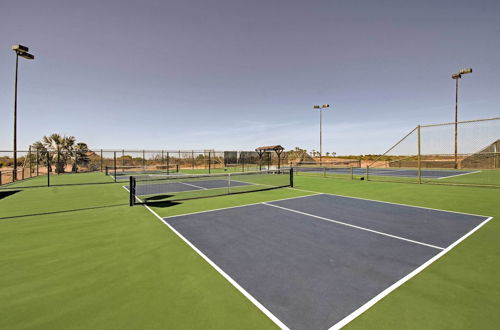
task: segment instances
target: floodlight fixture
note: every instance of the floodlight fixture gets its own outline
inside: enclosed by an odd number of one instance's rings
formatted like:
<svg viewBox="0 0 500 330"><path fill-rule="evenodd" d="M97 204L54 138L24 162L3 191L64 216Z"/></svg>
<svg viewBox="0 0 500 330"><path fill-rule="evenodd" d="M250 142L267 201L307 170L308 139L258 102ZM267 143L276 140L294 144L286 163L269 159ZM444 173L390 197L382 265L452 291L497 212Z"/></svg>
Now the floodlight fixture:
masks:
<svg viewBox="0 0 500 330"><path fill-rule="evenodd" d="M465 74L472 73L472 68L466 68L459 71L460 74Z"/></svg>
<svg viewBox="0 0 500 330"><path fill-rule="evenodd" d="M18 44L19 45L14 45L10 48L13 50L17 52L28 52L29 50L29 48L25 46Z"/></svg>

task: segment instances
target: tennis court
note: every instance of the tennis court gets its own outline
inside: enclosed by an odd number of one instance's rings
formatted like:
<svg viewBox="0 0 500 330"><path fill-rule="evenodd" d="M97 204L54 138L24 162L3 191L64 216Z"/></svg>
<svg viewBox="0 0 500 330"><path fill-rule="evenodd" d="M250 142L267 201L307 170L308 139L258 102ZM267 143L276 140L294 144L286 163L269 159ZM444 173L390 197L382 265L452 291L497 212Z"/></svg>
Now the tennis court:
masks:
<svg viewBox="0 0 500 330"><path fill-rule="evenodd" d="M389 168L370 168L368 172L370 176L403 177L414 178L418 177L418 169ZM476 173L480 171L475 171L455 170L451 169L447 170L427 169L421 169L421 177L431 179L441 179ZM337 168L321 167L299 167L295 169L301 172L323 173L324 172L334 174L351 174L351 168L341 167ZM366 175L367 171L363 168L352 168L352 173L355 175Z"/></svg>
<svg viewBox="0 0 500 330"><path fill-rule="evenodd" d="M308 329L340 328L449 250L488 221L489 217L402 205L327 194L316 194L307 196L163 218L163 222L192 247L277 324L283 328Z"/></svg>

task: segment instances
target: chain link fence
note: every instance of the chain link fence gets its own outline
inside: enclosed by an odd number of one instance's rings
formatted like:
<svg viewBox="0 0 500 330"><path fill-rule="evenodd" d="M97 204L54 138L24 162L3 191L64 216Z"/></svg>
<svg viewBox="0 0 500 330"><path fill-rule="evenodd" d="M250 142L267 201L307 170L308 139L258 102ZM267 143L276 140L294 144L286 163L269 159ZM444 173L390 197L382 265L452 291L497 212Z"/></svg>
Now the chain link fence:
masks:
<svg viewBox="0 0 500 330"><path fill-rule="evenodd" d="M388 150L366 167L366 176L368 180L379 181L414 182L419 183L465 185L488 186L500 187L500 118L483 119L458 122L417 126Z"/></svg>
<svg viewBox="0 0 500 330"><path fill-rule="evenodd" d="M245 172L259 170L268 170L286 166L287 158L284 152L279 159L276 154L270 152L260 155L254 151L216 151L212 149L202 150L155 150L97 149L89 148L84 150L70 149L52 150L30 147L27 151L21 150L16 153L17 161L14 167L14 152L9 150L0 151L0 187L37 187L50 185L93 184L111 183L116 182L118 176L140 173L172 173L176 172L193 173Z"/></svg>

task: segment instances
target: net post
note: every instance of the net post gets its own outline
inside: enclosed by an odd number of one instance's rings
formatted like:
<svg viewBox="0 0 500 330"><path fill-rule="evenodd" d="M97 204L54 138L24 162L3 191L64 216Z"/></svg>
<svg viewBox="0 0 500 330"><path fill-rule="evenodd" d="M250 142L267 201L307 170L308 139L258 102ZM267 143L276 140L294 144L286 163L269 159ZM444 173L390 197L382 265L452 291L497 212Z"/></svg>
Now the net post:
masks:
<svg viewBox="0 0 500 330"><path fill-rule="evenodd" d="M134 206L135 204L136 186L136 181L134 177L132 176L130 176L129 186L130 196L130 206Z"/></svg>
<svg viewBox="0 0 500 330"><path fill-rule="evenodd" d="M367 165L366 168L366 179L368 182L369 178L369 165Z"/></svg>
<svg viewBox="0 0 500 330"><path fill-rule="evenodd" d="M227 189L228 188L227 190L228 194L231 194L231 173L228 173L228 185Z"/></svg>
<svg viewBox="0 0 500 330"><path fill-rule="evenodd" d="M351 180L353 180L354 179L353 166L350 167L350 172Z"/></svg>
<svg viewBox="0 0 500 330"><path fill-rule="evenodd" d="M117 182L116 176L117 160L116 155L116 151L114 151L114 182Z"/></svg>
<svg viewBox="0 0 500 330"><path fill-rule="evenodd" d="M208 154L208 172L210 175L211 171L211 151L209 151Z"/></svg>
<svg viewBox="0 0 500 330"><path fill-rule="evenodd" d="M245 172L245 159L244 155L245 154L241 155L242 165L242 172Z"/></svg>
<svg viewBox="0 0 500 330"><path fill-rule="evenodd" d="M192 170L194 170L195 166L195 164L194 151L193 149L191 155L192 153Z"/></svg>
<svg viewBox="0 0 500 330"><path fill-rule="evenodd" d="M290 169L290 187L294 187L294 174L293 176L294 170L292 166Z"/></svg>
<svg viewBox="0 0 500 330"><path fill-rule="evenodd" d="M421 127L419 124L417 127L417 133L418 154L417 158L418 168L418 182L419 184L423 183L421 181Z"/></svg>
<svg viewBox="0 0 500 330"><path fill-rule="evenodd" d="M103 149L100 149L100 171L102 174L103 168Z"/></svg>

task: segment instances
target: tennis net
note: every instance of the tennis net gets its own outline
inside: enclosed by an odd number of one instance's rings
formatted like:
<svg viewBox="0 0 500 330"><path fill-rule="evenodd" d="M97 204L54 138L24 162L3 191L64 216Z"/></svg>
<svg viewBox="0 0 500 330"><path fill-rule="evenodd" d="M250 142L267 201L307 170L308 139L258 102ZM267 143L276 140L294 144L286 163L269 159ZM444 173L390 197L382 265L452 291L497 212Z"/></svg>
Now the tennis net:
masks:
<svg viewBox="0 0 500 330"><path fill-rule="evenodd" d="M179 165L175 164L169 165L153 165L145 166L139 165L133 166L135 165L127 166L106 166L105 171L106 175L114 176L118 177L123 176L128 176L138 174L162 174L179 173Z"/></svg>
<svg viewBox="0 0 500 330"><path fill-rule="evenodd" d="M175 201L212 197L227 195L261 191L293 186L293 170L289 169L282 169L280 170L231 173L188 175L151 175L131 176L127 188L130 193L130 205L132 206L138 203L152 205L167 205Z"/></svg>
<svg viewBox="0 0 500 330"><path fill-rule="evenodd" d="M357 168L361 167L361 160L351 159L344 159L346 160L326 161L303 161L291 162L291 165L295 167L311 167L332 168L348 168L352 167Z"/></svg>

